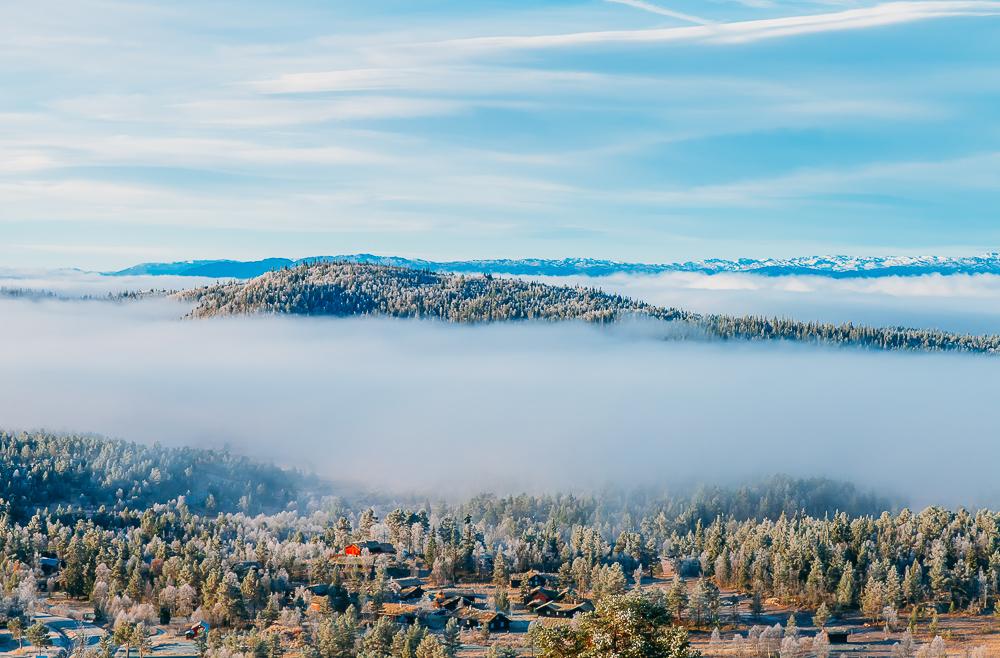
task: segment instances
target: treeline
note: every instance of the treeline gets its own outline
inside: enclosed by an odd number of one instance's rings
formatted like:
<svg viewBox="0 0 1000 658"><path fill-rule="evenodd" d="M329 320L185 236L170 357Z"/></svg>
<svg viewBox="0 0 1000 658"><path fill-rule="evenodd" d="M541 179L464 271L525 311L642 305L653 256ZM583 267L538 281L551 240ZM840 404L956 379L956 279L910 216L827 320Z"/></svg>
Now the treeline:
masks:
<svg viewBox="0 0 1000 658"><path fill-rule="evenodd" d="M150 298L168 296L177 292L177 290L157 289L109 292L103 295L58 293L50 290L34 288L0 287L0 299L6 299L36 301L101 301L120 302L135 301Z"/></svg>
<svg viewBox="0 0 1000 658"><path fill-rule="evenodd" d="M672 322L691 331L668 333L673 337L704 337L727 340L777 340L853 346L885 350L952 351L991 353L1000 351L1000 335L967 335L941 331L895 327L881 328L842 324L819 323L749 316L702 315L674 308L664 308L589 288L550 285L515 279L442 273L388 266L342 262L306 264L268 273L244 283L222 284L179 294L198 303L190 315L200 318L222 315L277 314L427 318L464 323L530 320L575 320L597 323L609 323L636 316Z"/></svg>
<svg viewBox="0 0 1000 658"><path fill-rule="evenodd" d="M0 287L0 299L39 300L59 299L58 295L52 291L27 288Z"/></svg>
<svg viewBox="0 0 1000 658"><path fill-rule="evenodd" d="M79 515L99 511L114 512L126 508L143 509L184 496L192 509L209 512L238 511L253 512L281 510L298 495L301 475L220 451L152 446L92 436L56 435L40 432L0 432L0 498L5 511L17 519L29 518L40 508L47 508L54 514Z"/></svg>

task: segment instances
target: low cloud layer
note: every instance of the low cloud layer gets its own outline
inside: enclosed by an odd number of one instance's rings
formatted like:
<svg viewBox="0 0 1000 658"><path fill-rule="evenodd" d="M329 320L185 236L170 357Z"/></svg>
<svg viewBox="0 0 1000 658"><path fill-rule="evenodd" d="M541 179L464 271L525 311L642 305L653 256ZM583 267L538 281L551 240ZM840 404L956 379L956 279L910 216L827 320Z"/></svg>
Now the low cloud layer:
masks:
<svg viewBox="0 0 1000 658"><path fill-rule="evenodd" d="M1000 504L993 466L1000 456L994 433L999 424L997 359L974 356L890 354L771 345L677 343L654 340L642 324L605 329L573 324L551 325L455 326L429 322L268 317L181 321L185 308L167 299L130 303L0 300L0 416L5 427L97 432L134 440L175 445L222 446L344 480L361 478L388 489L462 494L481 489L581 489L606 484L724 482L778 472L851 479L875 488L908 495L914 503Z"/></svg>
<svg viewBox="0 0 1000 658"><path fill-rule="evenodd" d="M814 276L769 277L747 274L667 273L653 276L617 275L606 277L546 277L539 279L554 284L570 283L600 288L664 306L675 306L704 313L751 314L789 317L800 320L892 326L897 325L940 329L968 333L1000 333L1000 275L930 275L914 277L890 277L866 279L836 279Z"/></svg>
<svg viewBox="0 0 1000 658"><path fill-rule="evenodd" d="M58 270L46 269L0 268L0 288L50 291L61 296L77 297L82 296L104 296L112 293L157 290L177 290L209 285L219 281L213 278L174 276L106 276L98 273L67 269Z"/></svg>

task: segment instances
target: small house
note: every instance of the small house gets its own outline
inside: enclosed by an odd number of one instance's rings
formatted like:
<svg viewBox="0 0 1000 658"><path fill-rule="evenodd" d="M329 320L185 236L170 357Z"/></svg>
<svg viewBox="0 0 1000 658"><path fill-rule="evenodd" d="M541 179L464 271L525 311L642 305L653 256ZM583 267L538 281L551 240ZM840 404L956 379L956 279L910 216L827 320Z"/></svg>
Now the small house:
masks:
<svg viewBox="0 0 1000 658"><path fill-rule="evenodd" d="M438 592L432 597L432 603L436 608L452 611L465 607L473 607L476 603L475 595L462 593L452 593Z"/></svg>
<svg viewBox="0 0 1000 658"><path fill-rule="evenodd" d="M381 608L380 615L389 618L396 623L403 625L411 625L417 622L420 610L417 606L408 604L394 603L385 603Z"/></svg>
<svg viewBox="0 0 1000 658"><path fill-rule="evenodd" d="M388 543L372 541L352 543L344 548L344 554L351 556L360 556L364 554L375 555L395 554L396 550L392 544Z"/></svg>
<svg viewBox="0 0 1000 658"><path fill-rule="evenodd" d="M849 642L849 638L852 632L852 629L848 627L833 627L825 629L830 644L846 644Z"/></svg>
<svg viewBox="0 0 1000 658"><path fill-rule="evenodd" d="M55 557L49 557L43 556L38 559L39 567L42 573L47 576L55 574L61 569L62 561Z"/></svg>
<svg viewBox="0 0 1000 658"><path fill-rule="evenodd" d="M560 592L542 587L535 587L529 591L528 595L523 599L522 603L527 607L532 608L545 603L557 601L562 599Z"/></svg>
<svg viewBox="0 0 1000 658"><path fill-rule="evenodd" d="M241 579L245 577L251 570L260 572L263 566L259 561L242 561L232 565L232 571Z"/></svg>
<svg viewBox="0 0 1000 658"><path fill-rule="evenodd" d="M204 621L198 621L187 628L184 632L184 637L189 640L191 640L207 633L210 629L210 625Z"/></svg>
<svg viewBox="0 0 1000 658"><path fill-rule="evenodd" d="M323 583L318 583L306 586L306 590L307 590L314 595L321 596L327 596L330 587L329 584Z"/></svg>
<svg viewBox="0 0 1000 658"><path fill-rule="evenodd" d="M389 583L390 587L400 590L406 588L424 585L424 581L420 578L416 577L393 577Z"/></svg>
<svg viewBox="0 0 1000 658"><path fill-rule="evenodd" d="M539 605L535 609L536 614L542 617L557 618L571 618L579 614L594 611L594 606L588 601L574 603L564 603L550 602Z"/></svg>
<svg viewBox="0 0 1000 658"><path fill-rule="evenodd" d="M461 608L454 615L460 627L472 629L485 628L492 632L506 632L510 630L510 619L502 613L494 611L488 611L469 608Z"/></svg>
<svg viewBox="0 0 1000 658"><path fill-rule="evenodd" d="M532 570L525 573L516 575L511 577L510 581L511 587L520 588L523 583L527 582L527 586L531 588L544 587L548 582L548 576L540 572Z"/></svg>
<svg viewBox="0 0 1000 658"><path fill-rule="evenodd" d="M409 587L401 588L398 593L398 597L400 601L419 600L424 596L425 592L423 588L419 585Z"/></svg>

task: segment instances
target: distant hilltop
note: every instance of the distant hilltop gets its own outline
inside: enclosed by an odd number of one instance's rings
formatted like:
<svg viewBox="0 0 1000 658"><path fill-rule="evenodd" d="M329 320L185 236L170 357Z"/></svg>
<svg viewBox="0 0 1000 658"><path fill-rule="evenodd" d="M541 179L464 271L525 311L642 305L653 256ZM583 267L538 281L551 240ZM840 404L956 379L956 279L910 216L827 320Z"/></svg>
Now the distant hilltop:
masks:
<svg viewBox="0 0 1000 658"><path fill-rule="evenodd" d="M344 317L382 317L435 320L456 323L486 323L527 321L546 322L575 321L609 325L632 317L671 323L664 338L695 340L781 341L908 351L957 351L994 354L1000 352L1000 336L971 336L933 330L799 322L790 319L698 314L676 308L667 308L581 286L562 286L507 277L477 276L377 264L341 262L309 262L265 274L247 281L234 281L182 291L176 296L195 303L190 318L259 315L298 315Z"/></svg>
<svg viewBox="0 0 1000 658"><path fill-rule="evenodd" d="M559 260L539 259L504 259L437 262L419 259L364 254L321 256L299 259L272 258L254 261L218 260L200 260L169 263L144 263L120 271L103 273L110 276L151 275L193 276L216 278L249 279L265 273L303 264L338 262L381 265L442 272L548 276L607 276L615 274L658 274L672 272L690 272L707 274L744 273L766 276L812 275L834 278L870 278L894 276L981 274L1000 274L1000 253L990 253L981 256L961 257L917 256L873 257L830 256L781 259L715 259L666 264L627 263L608 260L569 258Z"/></svg>

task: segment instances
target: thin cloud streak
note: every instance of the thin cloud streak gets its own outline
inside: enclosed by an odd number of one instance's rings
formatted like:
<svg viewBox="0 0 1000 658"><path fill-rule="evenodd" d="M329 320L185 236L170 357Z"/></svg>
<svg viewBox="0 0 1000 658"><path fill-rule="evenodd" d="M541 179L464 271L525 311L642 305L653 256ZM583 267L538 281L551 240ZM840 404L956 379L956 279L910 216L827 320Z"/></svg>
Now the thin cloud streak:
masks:
<svg viewBox="0 0 1000 658"><path fill-rule="evenodd" d="M498 36L457 39L428 44L423 46L467 53L522 49L526 50L567 47L685 42L700 42L712 44L734 44L820 33L865 29L925 20L954 17L979 17L1000 15L1000 2L989 0L954 1L898 2L881 4L872 7L817 14L720 23L709 25L636 30L614 30L526 36Z"/></svg>
<svg viewBox="0 0 1000 658"><path fill-rule="evenodd" d="M642 0L605 0L608 2L628 6L648 12L681 20L687 22L703 25L707 25L713 22L699 17L665 8Z"/></svg>

